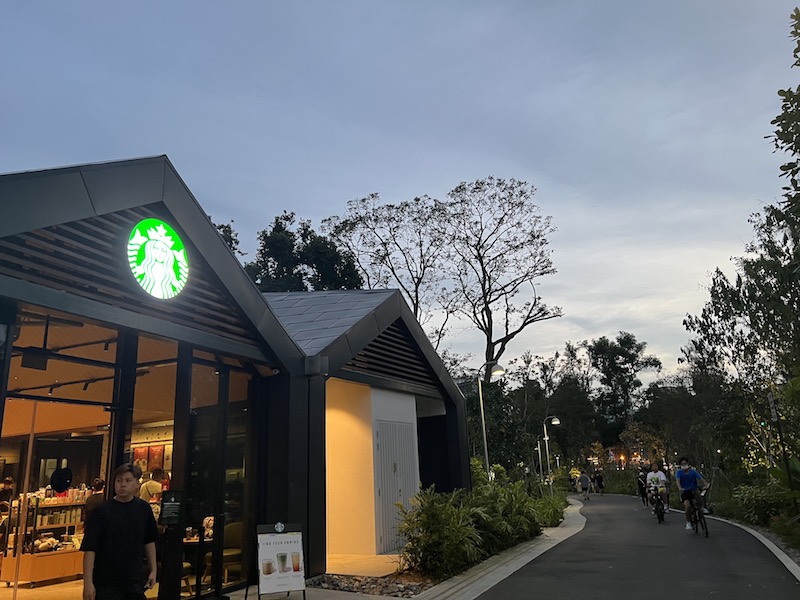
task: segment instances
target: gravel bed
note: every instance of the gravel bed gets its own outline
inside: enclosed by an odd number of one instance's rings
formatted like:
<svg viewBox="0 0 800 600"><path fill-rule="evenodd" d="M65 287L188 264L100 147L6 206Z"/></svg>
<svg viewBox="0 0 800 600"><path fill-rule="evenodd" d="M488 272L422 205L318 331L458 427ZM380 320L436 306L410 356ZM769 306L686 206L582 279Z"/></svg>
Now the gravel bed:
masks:
<svg viewBox="0 0 800 600"><path fill-rule="evenodd" d="M376 595L400 598L412 598L435 585L434 581L411 575L398 574L382 577L348 576L325 574L306 580L306 586L340 591L357 592L368 595Z"/></svg>

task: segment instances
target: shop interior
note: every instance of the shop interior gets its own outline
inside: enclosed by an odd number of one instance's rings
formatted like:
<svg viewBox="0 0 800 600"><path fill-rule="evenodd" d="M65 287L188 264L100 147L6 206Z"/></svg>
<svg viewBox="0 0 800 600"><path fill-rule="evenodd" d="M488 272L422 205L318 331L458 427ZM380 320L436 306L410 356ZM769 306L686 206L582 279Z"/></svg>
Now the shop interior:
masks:
<svg viewBox="0 0 800 600"><path fill-rule="evenodd" d="M110 327L31 306L22 306L18 313L0 440L0 470L4 482L0 494L0 600L6 597L81 599L82 554L79 550L86 516L84 505L96 477L106 480L115 465L109 465L112 442L118 331ZM192 396L188 437L189 475L186 498L182 585L182 597L200 597L220 586L231 587L242 581L248 552L243 515L248 514L247 460L251 426L247 417L251 394L252 368L236 359L194 349L192 364ZM132 423L125 435L125 455L143 470L143 481L156 478L166 492L174 469L173 460L178 344L174 341L139 335ZM68 490L59 493L50 485L53 474L67 468L72 475ZM214 515L224 514L223 543L215 542ZM213 569L213 552L222 552L221 568ZM156 520L160 511L159 496L151 503ZM104 491L113 497L113 481ZM158 589L147 593L154 598Z"/></svg>

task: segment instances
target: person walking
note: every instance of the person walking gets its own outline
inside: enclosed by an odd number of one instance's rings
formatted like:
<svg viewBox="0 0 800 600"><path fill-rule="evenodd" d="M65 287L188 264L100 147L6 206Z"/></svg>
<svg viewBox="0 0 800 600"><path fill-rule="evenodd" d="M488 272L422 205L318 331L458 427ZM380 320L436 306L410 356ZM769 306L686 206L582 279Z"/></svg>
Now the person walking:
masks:
<svg viewBox="0 0 800 600"><path fill-rule="evenodd" d="M643 506L647 507L647 497L646 480L646 476L644 470L640 468L637 477L636 481L639 495L642 501Z"/></svg>
<svg viewBox="0 0 800 600"><path fill-rule="evenodd" d="M158 538L157 525L149 504L137 497L141 468L126 462L114 471L113 478L115 494L113 498L97 506L85 524L85 534L81 547L84 553L83 568L83 600L145 600L145 591L153 587L156 579L156 542Z"/></svg>
<svg viewBox="0 0 800 600"><path fill-rule="evenodd" d="M581 493L584 500L589 500L589 494L590 480L588 476L585 471L582 471L579 480L581 489Z"/></svg>
<svg viewBox="0 0 800 600"><path fill-rule="evenodd" d="M595 478L596 492L602 496L604 493L604 476L602 470L600 470L595 473Z"/></svg>

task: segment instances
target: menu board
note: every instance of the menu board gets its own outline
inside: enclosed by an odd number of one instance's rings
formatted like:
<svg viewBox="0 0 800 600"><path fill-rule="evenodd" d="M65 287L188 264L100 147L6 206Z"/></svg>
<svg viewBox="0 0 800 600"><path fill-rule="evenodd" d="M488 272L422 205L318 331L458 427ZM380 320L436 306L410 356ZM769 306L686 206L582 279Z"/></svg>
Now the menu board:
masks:
<svg viewBox="0 0 800 600"><path fill-rule="evenodd" d="M272 593L305 590L305 584L302 536L301 532L288 532L284 533L258 533L259 595Z"/></svg>

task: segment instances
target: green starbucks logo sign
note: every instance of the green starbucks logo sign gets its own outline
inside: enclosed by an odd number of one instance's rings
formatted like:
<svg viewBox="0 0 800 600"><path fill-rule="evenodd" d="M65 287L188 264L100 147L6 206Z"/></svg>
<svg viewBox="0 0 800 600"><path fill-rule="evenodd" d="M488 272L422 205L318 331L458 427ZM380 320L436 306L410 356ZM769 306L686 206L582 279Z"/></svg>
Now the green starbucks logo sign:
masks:
<svg viewBox="0 0 800 600"><path fill-rule="evenodd" d="M139 285L149 294L160 299L169 299L178 295L184 288L188 279L189 269L184 244L173 228L165 222L158 219L145 219L138 223L131 232L127 247L127 251L130 268Z"/></svg>

